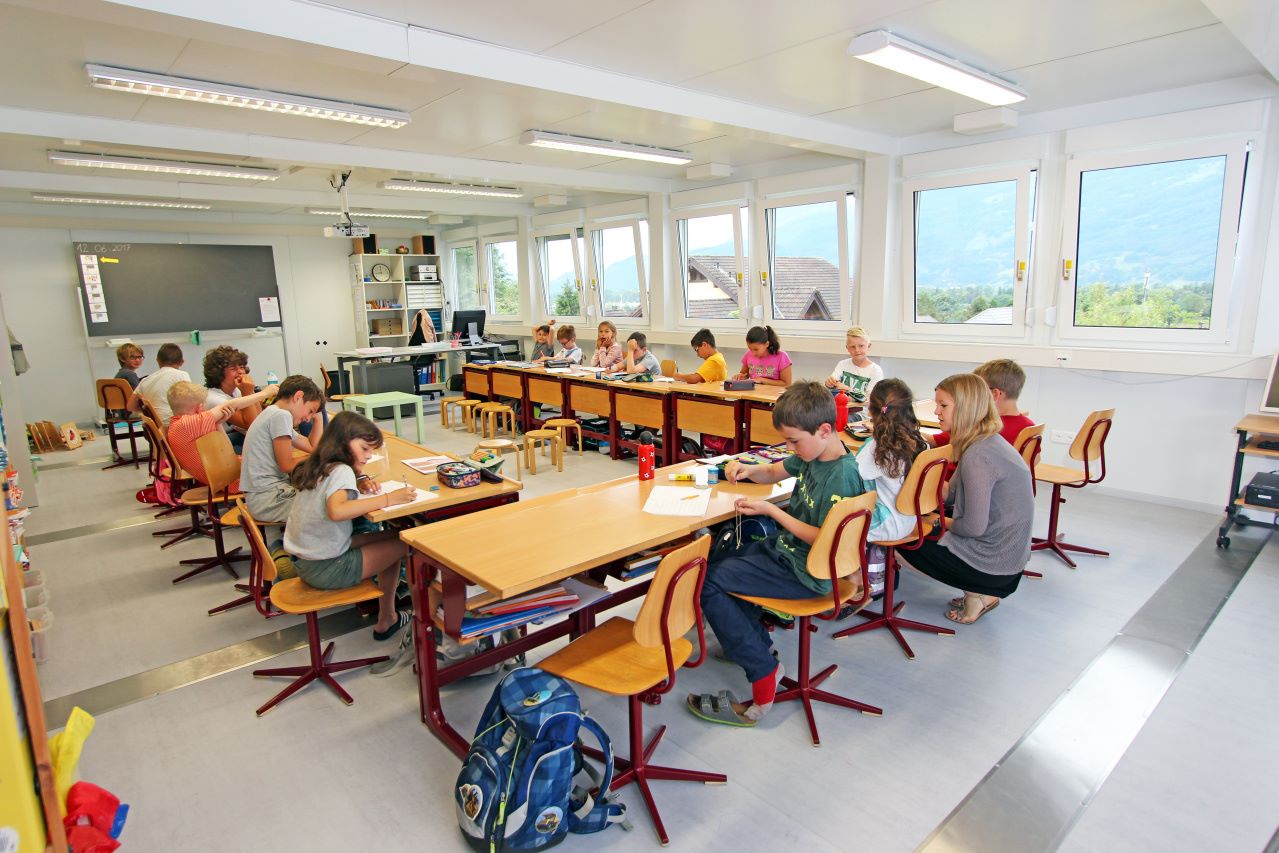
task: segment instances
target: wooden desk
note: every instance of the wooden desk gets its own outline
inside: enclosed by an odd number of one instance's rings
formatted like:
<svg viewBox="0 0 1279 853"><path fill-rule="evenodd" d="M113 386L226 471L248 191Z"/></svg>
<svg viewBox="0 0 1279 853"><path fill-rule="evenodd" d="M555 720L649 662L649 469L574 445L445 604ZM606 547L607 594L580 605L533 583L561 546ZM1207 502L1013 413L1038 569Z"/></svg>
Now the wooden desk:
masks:
<svg viewBox="0 0 1279 853"><path fill-rule="evenodd" d="M735 453L745 449L746 444L743 426L744 409L742 392L725 391L722 382L688 384L680 381L671 385L671 431L677 461L689 458L680 450L679 445L683 432L688 431L728 439L728 453Z"/></svg>
<svg viewBox="0 0 1279 853"><path fill-rule="evenodd" d="M592 570L611 570L637 551L670 543L700 528L733 517L733 501L742 496L783 500L790 495L774 486L721 482L712 488L707 514L700 517L655 516L641 510L654 485L668 485L667 472L691 468L697 463L686 463L657 471L655 480L643 482L633 475L584 488L570 490L400 533L411 549L409 577L414 603L414 625L422 718L431 731L461 757L470 745L447 721L440 700L439 687L559 637L589 630L597 613L643 595L648 582L635 582L569 617L530 632L519 640L443 668L437 665L432 631L436 604L443 604L443 631L458 637L465 605L467 583L478 585L497 598L507 598ZM431 585L439 578L439 592Z"/></svg>
<svg viewBox="0 0 1279 853"><path fill-rule="evenodd" d="M1216 542L1218 548L1228 548L1230 543L1228 535L1232 525L1265 527L1271 529L1279 529L1279 524L1254 521L1239 515L1239 510L1244 508L1276 514L1276 508L1247 503L1242 486L1243 461L1246 456L1266 457L1272 460L1279 459L1279 451L1269 450L1259 447L1259 442L1265 439L1279 440L1279 416L1259 414L1250 414L1241 419L1234 427L1237 434L1237 443L1232 476L1231 489L1225 511L1225 517Z"/></svg>
<svg viewBox="0 0 1279 853"><path fill-rule="evenodd" d="M491 398L490 379L490 365L467 364L463 368L463 394L467 397L481 398L487 400Z"/></svg>
<svg viewBox="0 0 1279 853"><path fill-rule="evenodd" d="M470 351L491 351L496 358L501 355L501 344L488 342L476 345L462 345L454 346L451 341L441 341L434 343L410 347L389 348L381 352L337 351L333 353L337 361L337 365L339 392L344 394L353 392L352 384L355 372L360 371L362 387L367 385L364 375L364 366L371 361L401 357L409 358L426 355L436 355L446 359ZM348 379L348 366L353 362L355 366L351 371Z"/></svg>
<svg viewBox="0 0 1279 853"><path fill-rule="evenodd" d="M427 456L446 455L457 457L424 447L393 435L386 435L384 445L379 452L386 457L386 472L374 478L381 483L406 482L420 489L429 491L432 486L439 486L439 491L431 493L437 498L422 504L393 506L366 514L371 521L379 522L409 516L420 516L429 521L440 520L518 501L522 483L505 477L500 484L484 480L477 486L461 489L454 489L441 485L435 475L422 474L403 464L404 460Z"/></svg>

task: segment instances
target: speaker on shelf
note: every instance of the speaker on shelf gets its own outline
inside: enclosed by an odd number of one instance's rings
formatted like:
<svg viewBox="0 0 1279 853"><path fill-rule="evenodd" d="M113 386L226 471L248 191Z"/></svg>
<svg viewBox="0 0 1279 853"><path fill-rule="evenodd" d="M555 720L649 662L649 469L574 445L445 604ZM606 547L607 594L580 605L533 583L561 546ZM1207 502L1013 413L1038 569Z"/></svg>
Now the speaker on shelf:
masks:
<svg viewBox="0 0 1279 853"><path fill-rule="evenodd" d="M435 239L434 235L422 235L412 237L412 250L413 254L428 255L436 254L435 247Z"/></svg>
<svg viewBox="0 0 1279 853"><path fill-rule="evenodd" d="M369 236L364 238L353 238L353 254L378 254L377 237L376 233Z"/></svg>

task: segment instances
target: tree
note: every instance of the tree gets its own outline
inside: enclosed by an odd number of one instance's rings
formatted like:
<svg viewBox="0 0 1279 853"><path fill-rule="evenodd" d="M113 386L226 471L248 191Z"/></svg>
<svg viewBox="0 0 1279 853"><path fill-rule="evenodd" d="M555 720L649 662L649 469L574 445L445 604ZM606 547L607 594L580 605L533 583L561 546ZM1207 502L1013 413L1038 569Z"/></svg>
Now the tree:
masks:
<svg viewBox="0 0 1279 853"><path fill-rule="evenodd" d="M557 316L573 316L580 313L579 293L572 278L566 278L563 282L561 289L556 295L553 307L553 313Z"/></svg>
<svg viewBox="0 0 1279 853"><path fill-rule="evenodd" d="M494 312L499 315L519 315L519 295L518 282L515 276L507 267L500 251L489 251L490 260L494 303Z"/></svg>

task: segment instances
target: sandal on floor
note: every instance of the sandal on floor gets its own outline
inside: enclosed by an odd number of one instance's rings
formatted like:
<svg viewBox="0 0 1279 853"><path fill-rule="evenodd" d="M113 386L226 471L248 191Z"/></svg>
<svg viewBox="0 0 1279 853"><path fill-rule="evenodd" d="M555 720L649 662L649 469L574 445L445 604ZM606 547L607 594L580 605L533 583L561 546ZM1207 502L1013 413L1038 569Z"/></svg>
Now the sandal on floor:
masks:
<svg viewBox="0 0 1279 853"><path fill-rule="evenodd" d="M397 611L397 621L384 631L373 630L373 638L375 641L382 642L393 638L411 622L411 614L407 611Z"/></svg>
<svg viewBox="0 0 1279 853"><path fill-rule="evenodd" d="M981 618L988 612L998 606L1000 599L996 599L985 606L971 619L964 619L962 610L958 609L949 611L945 614L947 619L958 624L967 625L973 624Z"/></svg>
<svg viewBox="0 0 1279 853"><path fill-rule="evenodd" d="M717 694L689 694L686 700L686 706L690 712L701 719L714 723L740 727L753 727L757 724L755 720L735 710L734 705L738 704L732 693L727 690L722 690Z"/></svg>

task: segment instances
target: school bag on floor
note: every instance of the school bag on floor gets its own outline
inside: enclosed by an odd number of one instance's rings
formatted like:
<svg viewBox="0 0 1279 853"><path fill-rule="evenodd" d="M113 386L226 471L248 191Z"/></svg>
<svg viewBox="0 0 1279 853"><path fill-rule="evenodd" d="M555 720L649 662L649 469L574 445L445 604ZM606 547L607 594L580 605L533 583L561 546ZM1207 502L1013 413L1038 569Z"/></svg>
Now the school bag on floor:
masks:
<svg viewBox="0 0 1279 853"><path fill-rule="evenodd" d="M455 802L460 827L468 843L477 851L540 850L561 842L568 833L594 833L625 821L625 806L607 795L613 774L613 760L609 738L602 728L582 711L578 696L565 680L530 666L510 671L496 687L486 707L456 783ZM577 736L584 727L598 742L605 759L602 774L582 758ZM579 770L591 777L595 793L573 783Z"/></svg>

